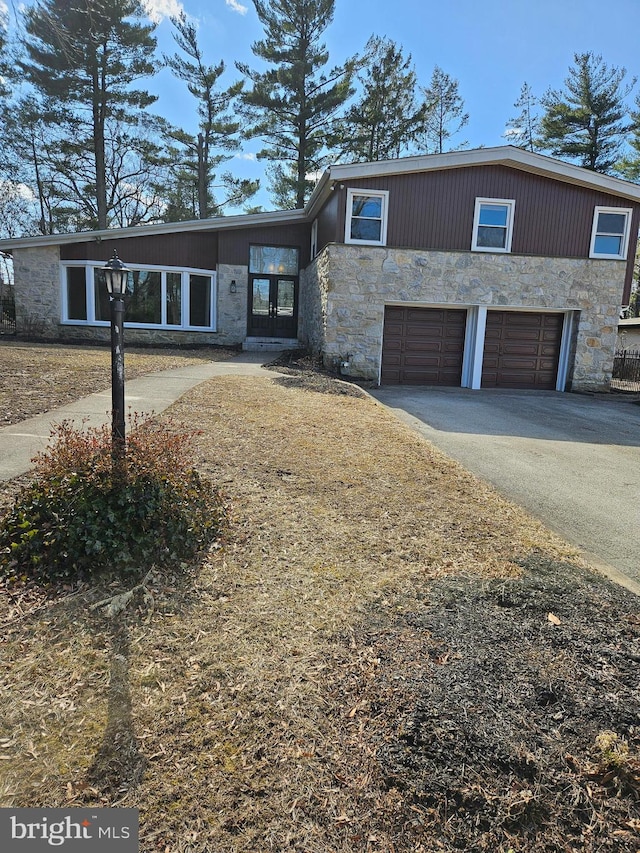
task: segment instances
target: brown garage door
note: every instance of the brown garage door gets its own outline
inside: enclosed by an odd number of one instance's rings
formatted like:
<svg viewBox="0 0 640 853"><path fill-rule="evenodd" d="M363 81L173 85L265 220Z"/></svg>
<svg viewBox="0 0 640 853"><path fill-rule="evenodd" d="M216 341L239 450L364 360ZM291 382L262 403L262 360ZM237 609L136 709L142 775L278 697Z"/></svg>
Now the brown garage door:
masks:
<svg viewBox="0 0 640 853"><path fill-rule="evenodd" d="M481 387L494 387L555 390L563 326L563 314L543 313L488 311L487 319Z"/></svg>
<svg viewBox="0 0 640 853"><path fill-rule="evenodd" d="M385 310L381 380L382 384L414 384L460 386L461 380L467 310L461 309L407 308L387 306Z"/></svg>

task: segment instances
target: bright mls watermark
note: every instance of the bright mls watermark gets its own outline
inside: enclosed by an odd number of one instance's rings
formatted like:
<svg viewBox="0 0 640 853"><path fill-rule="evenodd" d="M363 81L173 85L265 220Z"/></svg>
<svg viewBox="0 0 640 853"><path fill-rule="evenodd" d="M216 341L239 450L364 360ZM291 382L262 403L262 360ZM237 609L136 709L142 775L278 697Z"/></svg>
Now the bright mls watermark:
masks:
<svg viewBox="0 0 640 853"><path fill-rule="evenodd" d="M137 809L107 808L88 809L82 808L62 809L12 808L0 808L0 852L5 853L41 853L56 848L68 853L138 853L139 814Z"/></svg>

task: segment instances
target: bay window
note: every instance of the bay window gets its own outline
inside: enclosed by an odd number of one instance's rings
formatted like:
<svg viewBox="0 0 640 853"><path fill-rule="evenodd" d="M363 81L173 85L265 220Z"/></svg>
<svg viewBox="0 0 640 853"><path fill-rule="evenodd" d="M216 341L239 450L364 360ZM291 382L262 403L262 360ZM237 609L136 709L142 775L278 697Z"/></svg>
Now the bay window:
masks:
<svg viewBox="0 0 640 853"><path fill-rule="evenodd" d="M136 327L153 327L215 331L216 272L201 270L181 270L147 266L130 268L127 285L125 325ZM110 322L109 300L101 262L64 262L61 267L62 322L71 324L106 325Z"/></svg>

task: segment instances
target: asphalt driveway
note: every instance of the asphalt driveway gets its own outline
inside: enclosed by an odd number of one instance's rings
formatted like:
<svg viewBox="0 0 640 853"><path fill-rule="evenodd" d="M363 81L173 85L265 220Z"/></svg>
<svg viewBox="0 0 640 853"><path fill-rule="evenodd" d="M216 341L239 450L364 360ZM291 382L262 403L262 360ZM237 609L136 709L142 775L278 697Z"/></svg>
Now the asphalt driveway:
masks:
<svg viewBox="0 0 640 853"><path fill-rule="evenodd" d="M546 392L491 390L478 391L456 388L386 387L375 390L372 395L450 456L483 479L493 484L501 493L528 509L548 526L585 551L591 562L622 582L640 594L640 406L627 399Z"/></svg>

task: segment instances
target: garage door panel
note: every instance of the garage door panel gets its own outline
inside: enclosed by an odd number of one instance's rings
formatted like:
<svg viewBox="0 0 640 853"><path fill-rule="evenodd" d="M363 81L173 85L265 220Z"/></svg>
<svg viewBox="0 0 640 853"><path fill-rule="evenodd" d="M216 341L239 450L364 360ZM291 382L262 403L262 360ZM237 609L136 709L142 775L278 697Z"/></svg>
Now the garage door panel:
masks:
<svg viewBox="0 0 640 853"><path fill-rule="evenodd" d="M382 383L395 384L450 385L460 385L466 325L466 309L402 308L391 306L385 309L381 379Z"/></svg>
<svg viewBox="0 0 640 853"><path fill-rule="evenodd" d="M530 389L555 389L562 335L563 316L559 314L528 312L488 311L481 387L532 388Z"/></svg>

